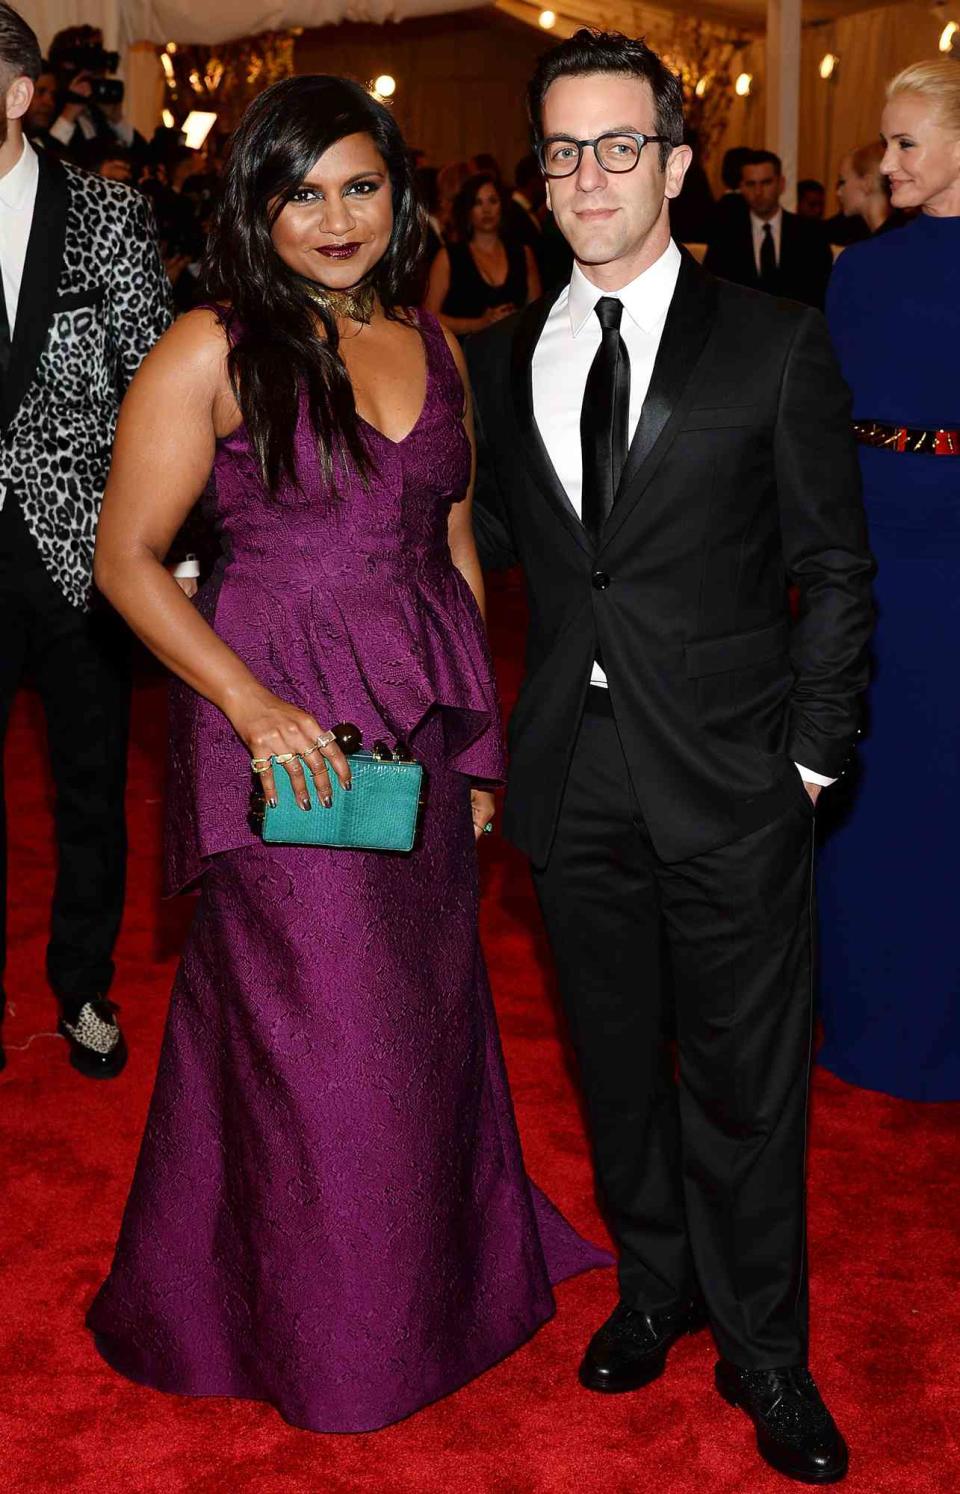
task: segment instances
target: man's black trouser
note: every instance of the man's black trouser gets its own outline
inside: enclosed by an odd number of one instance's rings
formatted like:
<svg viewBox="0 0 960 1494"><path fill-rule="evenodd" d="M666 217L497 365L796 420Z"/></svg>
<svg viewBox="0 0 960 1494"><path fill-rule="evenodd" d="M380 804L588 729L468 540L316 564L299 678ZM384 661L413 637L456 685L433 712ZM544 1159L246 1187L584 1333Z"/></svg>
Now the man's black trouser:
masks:
<svg viewBox="0 0 960 1494"><path fill-rule="evenodd" d="M46 716L50 761L55 790L55 823L58 864L47 958L47 975L57 996L68 1006L107 991L113 976L112 955L123 909L126 853L124 798L130 699L129 637L123 625L102 605L88 614L69 604L42 564L38 549L9 494L0 515L0 750L14 696L25 677L36 687ZM6 957L6 819L18 819L20 783L35 773L35 764L7 759L5 781L0 775L0 979Z"/></svg>
<svg viewBox="0 0 960 1494"><path fill-rule="evenodd" d="M796 807L742 841L669 865L655 854L632 787L614 721L594 687L579 733L550 860L534 875L585 1091L599 1183L619 1249L620 1296L628 1304L650 1311L672 1306L701 1288L723 1357L746 1369L805 1364L807 1352L805 1160L812 1023L812 809L798 774ZM663 1035L665 989L674 1000L679 1065Z"/></svg>

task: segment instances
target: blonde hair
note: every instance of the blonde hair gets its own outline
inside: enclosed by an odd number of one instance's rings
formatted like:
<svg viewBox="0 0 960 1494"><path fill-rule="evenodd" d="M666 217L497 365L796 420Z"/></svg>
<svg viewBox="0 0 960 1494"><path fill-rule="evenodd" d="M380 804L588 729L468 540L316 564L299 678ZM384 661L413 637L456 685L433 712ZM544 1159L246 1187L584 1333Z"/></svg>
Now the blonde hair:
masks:
<svg viewBox="0 0 960 1494"><path fill-rule="evenodd" d="M879 167L885 153L883 145L878 141L874 141L854 149L850 154L850 161L854 173L862 179L871 177L876 179L875 186L879 185L881 178Z"/></svg>
<svg viewBox="0 0 960 1494"><path fill-rule="evenodd" d="M938 106L940 121L947 130L960 136L960 63L949 58L919 62L907 67L894 77L887 86L886 95L888 100L898 95L908 93L920 95L935 100Z"/></svg>

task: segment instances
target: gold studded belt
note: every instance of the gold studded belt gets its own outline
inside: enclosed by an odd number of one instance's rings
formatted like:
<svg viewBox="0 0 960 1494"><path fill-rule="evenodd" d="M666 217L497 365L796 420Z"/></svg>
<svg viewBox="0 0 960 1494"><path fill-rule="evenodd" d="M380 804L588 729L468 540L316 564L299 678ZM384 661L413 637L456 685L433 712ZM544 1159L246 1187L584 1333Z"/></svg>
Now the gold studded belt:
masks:
<svg viewBox="0 0 960 1494"><path fill-rule="evenodd" d="M919 453L940 456L960 456L960 430L941 428L930 429L910 428L872 421L858 421L853 423L853 431L858 443L895 452Z"/></svg>

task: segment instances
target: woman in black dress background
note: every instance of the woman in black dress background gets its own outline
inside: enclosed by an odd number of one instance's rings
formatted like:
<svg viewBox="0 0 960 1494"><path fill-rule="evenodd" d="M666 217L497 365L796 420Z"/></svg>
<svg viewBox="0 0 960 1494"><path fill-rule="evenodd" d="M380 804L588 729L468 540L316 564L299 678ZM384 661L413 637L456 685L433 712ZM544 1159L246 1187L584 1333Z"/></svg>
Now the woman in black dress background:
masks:
<svg viewBox="0 0 960 1494"><path fill-rule="evenodd" d="M502 187L491 173L478 173L468 178L453 201L453 222L455 240L439 251L432 263L425 305L459 338L481 330L528 304L540 295L540 279L531 249L502 235L503 207Z"/></svg>

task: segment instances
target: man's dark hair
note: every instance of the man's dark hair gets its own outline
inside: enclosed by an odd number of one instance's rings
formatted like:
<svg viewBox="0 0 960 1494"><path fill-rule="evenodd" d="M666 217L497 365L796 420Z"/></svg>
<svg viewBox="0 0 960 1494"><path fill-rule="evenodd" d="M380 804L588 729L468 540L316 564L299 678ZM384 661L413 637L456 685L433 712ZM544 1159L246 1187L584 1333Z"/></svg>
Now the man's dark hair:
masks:
<svg viewBox="0 0 960 1494"><path fill-rule="evenodd" d="M818 192L825 193L825 189L824 184L815 179L803 179L797 183L797 195L802 196L809 192Z"/></svg>
<svg viewBox="0 0 960 1494"><path fill-rule="evenodd" d="M586 76L603 73L618 76L631 75L649 84L654 100L656 133L666 137L667 143L661 144L659 153L661 168L665 167L672 148L683 143L683 95L680 81L642 39L630 38L618 32L581 29L541 55L527 90L527 106L535 145L543 138L543 102L549 87L561 77Z"/></svg>
<svg viewBox="0 0 960 1494"><path fill-rule="evenodd" d="M764 149L751 151L743 163L744 167L748 165L756 166L769 164L773 166L775 173L779 176L783 175L782 160L776 153Z"/></svg>
<svg viewBox="0 0 960 1494"><path fill-rule="evenodd" d="M41 71L41 52L37 37L25 20L10 6L0 0L0 82L5 88L16 77L25 76L35 82Z"/></svg>
<svg viewBox="0 0 960 1494"><path fill-rule="evenodd" d="M737 191L741 184L743 164L753 155L752 149L744 146L738 146L725 151L721 167L721 177L724 187L731 191Z"/></svg>

